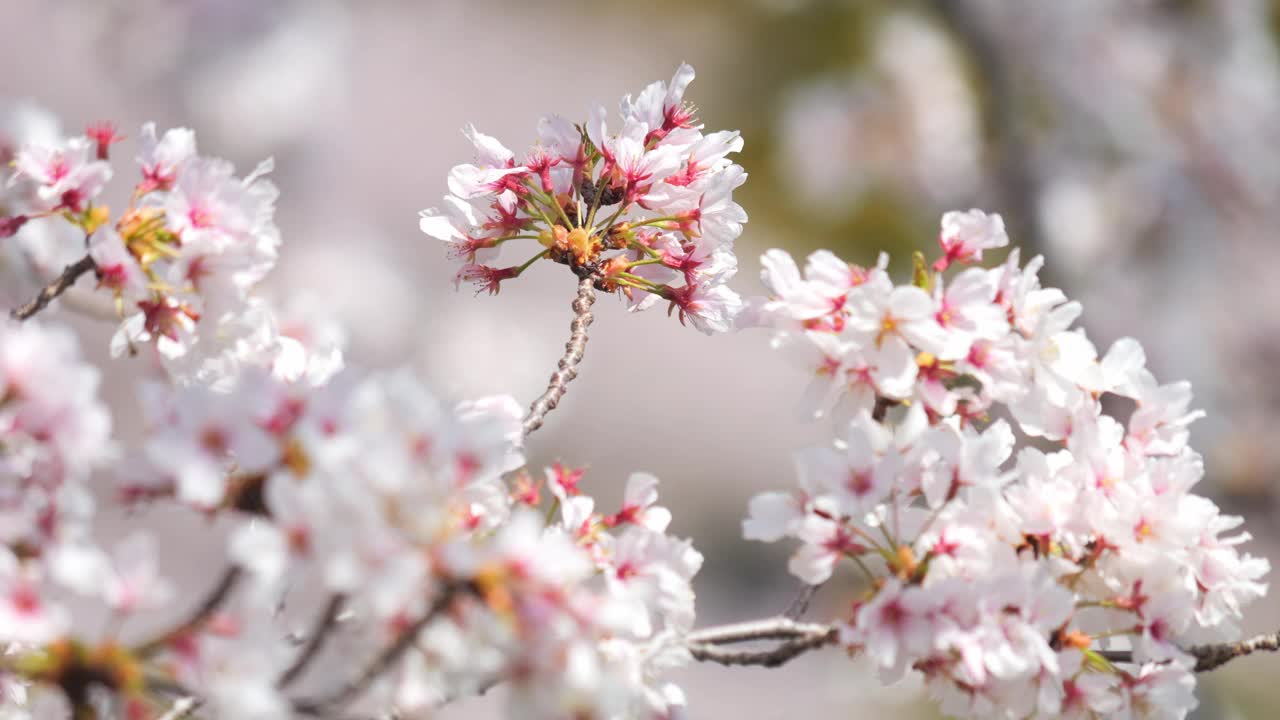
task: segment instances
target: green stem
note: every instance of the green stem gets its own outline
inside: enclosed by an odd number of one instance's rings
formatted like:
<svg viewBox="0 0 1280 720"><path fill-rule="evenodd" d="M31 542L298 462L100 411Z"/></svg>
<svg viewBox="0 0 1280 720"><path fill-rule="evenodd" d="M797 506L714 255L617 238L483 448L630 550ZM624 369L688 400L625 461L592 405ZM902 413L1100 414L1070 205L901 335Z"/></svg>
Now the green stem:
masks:
<svg viewBox="0 0 1280 720"><path fill-rule="evenodd" d="M660 253L652 248L640 242L633 242L629 245L633 248L642 250L652 258L660 259L662 257Z"/></svg>
<svg viewBox="0 0 1280 720"><path fill-rule="evenodd" d="M535 262L545 257L550 251L549 249L545 249L535 255L523 264L517 267L515 275L518 276L526 270Z"/></svg>
<svg viewBox="0 0 1280 720"><path fill-rule="evenodd" d="M645 220L636 222L631 224L632 227L638 227L657 224L664 222L677 222L681 219L677 216L664 216L662 217L652 218Z"/></svg>
<svg viewBox="0 0 1280 720"><path fill-rule="evenodd" d="M885 523L881 522L879 525L879 529L888 544L890 549L897 549L898 543L893 538L888 531Z"/></svg>
<svg viewBox="0 0 1280 720"><path fill-rule="evenodd" d="M875 577L860 556L850 554L852 555L848 555L858 566L866 576L869 583L873 586L875 585Z"/></svg>
<svg viewBox="0 0 1280 720"><path fill-rule="evenodd" d="M626 272L620 272L613 276L616 279L628 281L641 284L651 291L664 287L662 284L656 283L639 276Z"/></svg>
<svg viewBox="0 0 1280 720"><path fill-rule="evenodd" d="M601 225L601 229L606 229L612 226L628 207L624 204L620 204L618 209ZM593 230L594 232L594 225Z"/></svg>
<svg viewBox="0 0 1280 720"><path fill-rule="evenodd" d="M590 227L594 228L594 221L596 213L599 209L605 188L599 185L595 185L595 196L591 205L584 227ZM602 184L604 180L604 174L602 171L600 181Z"/></svg>
<svg viewBox="0 0 1280 720"><path fill-rule="evenodd" d="M654 294L661 295L654 286L647 286L638 284L622 278L609 278L618 285L640 289Z"/></svg>
<svg viewBox="0 0 1280 720"><path fill-rule="evenodd" d="M545 223L548 228L552 228L556 225L544 211L542 207L536 204L529 202L531 203L526 203L526 207Z"/></svg>
<svg viewBox="0 0 1280 720"><path fill-rule="evenodd" d="M647 259L635 261L628 264L628 268L647 265L658 264L663 262L662 258L647 258Z"/></svg>
<svg viewBox="0 0 1280 720"><path fill-rule="evenodd" d="M575 227L570 221L561 204L555 200L554 197L541 192L542 191L533 185L531 180L526 179L525 184L530 190L542 203L548 207L553 207L563 221L566 227Z"/></svg>

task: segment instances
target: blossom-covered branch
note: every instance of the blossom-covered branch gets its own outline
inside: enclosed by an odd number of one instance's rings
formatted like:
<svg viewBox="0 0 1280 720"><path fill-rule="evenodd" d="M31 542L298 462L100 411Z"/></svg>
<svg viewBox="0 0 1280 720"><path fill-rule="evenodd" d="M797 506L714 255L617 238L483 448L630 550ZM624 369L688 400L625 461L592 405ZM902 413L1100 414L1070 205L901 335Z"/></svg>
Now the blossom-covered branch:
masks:
<svg viewBox="0 0 1280 720"><path fill-rule="evenodd" d="M298 712L314 715L322 715L347 703L364 691L368 686L391 668L416 643L421 632L447 610L459 593L476 591L467 584L446 584L430 607L416 620L411 623L381 652L345 683L325 694L314 699L293 701L293 708ZM304 650L300 658L307 658L313 651ZM286 685L289 681L283 676L280 685Z"/></svg>
<svg viewBox="0 0 1280 720"><path fill-rule="evenodd" d="M598 105L581 125L548 116L523 161L495 139L467 128L477 159L450 172L444 211L423 211L419 227L464 263L457 276L492 291L544 260L569 269L577 286L570 340L546 391L526 413L507 395L444 403L409 372L344 368L341 333L309 313L275 309L255 293L279 252L269 160L242 179L227 162L198 155L191 130L142 127L130 203L116 215L96 200L113 173L114 128L23 146L3 187L20 191L0 234L24 232L31 222L69 223L87 238L89 257L62 285L92 270L121 320L110 349L118 356L148 353L140 427L129 444L113 441L111 413L98 395L101 373L85 361L70 329L37 321L0 326L0 641L0 715L17 703L20 717L84 716L101 708L126 718L179 717L197 703L220 720L256 720L294 715L428 716L441 704L505 681L518 717L666 720L686 714L684 693L666 676L691 660L774 667L821 646L867 656L886 677L918 671L949 715L1008 718L1082 716L1184 717L1194 705L1195 672L1280 643L1277 635L1231 643L1243 607L1264 594L1269 563L1241 551L1240 522L1192 491L1205 465L1189 444L1190 387L1156 382L1138 341L1124 338L1102 354L1074 324L1083 308L1040 282L1041 258L982 267L983 254L1009 244L1001 217L974 210L943 215L934 262L917 253L908 282L893 282L885 255L867 267L817 251L801 266L777 249L761 258L767 294L745 304L726 284L738 268L733 246L747 217L731 196L747 176L728 156L743 147L736 131L705 133L684 96L694 71L683 64L670 79L622 100L618 128ZM578 373L597 292L619 294L637 311L658 303L707 334L759 326L812 372L800 402L809 416L835 422L832 442L797 453L797 487L752 498L743 536L757 541L797 540L788 569L813 589L840 571L862 575L864 589L838 617L801 623L811 589L782 617L697 631L693 580L704 560L690 541L669 534L673 513L658 503L658 479L640 471L627 476L620 506L599 508L574 467L530 468L524 445ZM119 505L172 504L224 526L229 567L212 589L184 594L161 570L156 538L141 527L108 547L99 542L91 477L114 471ZM185 620L139 644L122 639L120 629L160 610L190 605ZM337 647L368 660L339 666L320 690L300 682ZM526 239L537 245L518 265L500 268L481 263ZM1103 395L1127 397L1137 409L1122 419L1105 412ZM110 621L86 623L70 612L72 593ZM301 591L326 600L317 616L297 617ZM1225 642L1184 649L1206 633Z"/></svg>
<svg viewBox="0 0 1280 720"><path fill-rule="evenodd" d="M1193 707L1197 656L1184 649L1191 635L1230 638L1244 605L1264 594L1269 562L1238 551L1249 535L1231 532L1242 523L1191 490L1204 473L1203 460L1188 446L1189 424L1198 418L1186 383L1160 384L1145 367L1145 355L1136 340L1123 338L1103 355L1074 324L1083 309L1057 289L1040 287L1041 257L1023 266L1015 250L999 268L976 267L985 252L1009 243L1000 217L973 210L944 214L935 263L918 254L908 283L890 281L885 255L872 267L849 264L822 250L810 256L803 271L787 253L771 250L762 259L769 296L753 301L745 322L773 330L774 345L796 353L814 372L802 399L806 413L836 419L837 441L797 453L798 488L754 497L743 527L746 538L771 542L790 536L801 542L788 567L801 581L820 585L842 568L863 576L867 589L833 626L842 648L867 655L889 677L919 671L947 714L976 717L1115 713L1183 715ZM1131 398L1137 409L1124 420L1109 416L1099 401L1104 394ZM1099 655L1122 637L1132 643L1131 663L1119 667ZM1040 441L1014 453L1021 437Z"/></svg>
<svg viewBox="0 0 1280 720"><path fill-rule="evenodd" d="M222 573L217 583L188 618L176 626L162 633L154 639L142 643L137 651L141 656L160 651L169 643L188 634L198 631L225 603L242 577L242 569L237 566L231 566Z"/></svg>
<svg viewBox="0 0 1280 720"><path fill-rule="evenodd" d="M1196 645L1186 649L1187 653L1195 658L1194 671L1198 673L1212 671L1235 659L1247 656L1257 652L1280 652L1280 632L1260 634L1242 641L1214 644ZM1135 663L1133 650L1108 650L1099 652L1100 656L1111 662L1118 663Z"/></svg>
<svg viewBox="0 0 1280 720"><path fill-rule="evenodd" d="M771 667L782 664L810 650L820 649L836 642L839 627L815 623L799 623L785 616L707 628L692 632L686 638L693 657L700 661L709 661L727 665L757 665ZM1185 652L1195 658L1194 673L1211 672L1233 660L1259 652L1280 652L1280 632L1263 634L1235 642L1197 645L1186 648ZM1133 650L1098 650L1096 655L1112 663L1136 663ZM733 650L722 646L773 640L781 641L776 645L765 649Z"/></svg>

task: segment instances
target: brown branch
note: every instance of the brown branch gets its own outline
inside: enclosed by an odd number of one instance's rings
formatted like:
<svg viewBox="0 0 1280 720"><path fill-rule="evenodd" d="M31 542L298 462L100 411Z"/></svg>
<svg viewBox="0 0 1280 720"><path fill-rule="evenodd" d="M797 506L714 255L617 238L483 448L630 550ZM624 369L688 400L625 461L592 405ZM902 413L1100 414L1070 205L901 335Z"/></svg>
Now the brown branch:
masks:
<svg viewBox="0 0 1280 720"><path fill-rule="evenodd" d="M777 667L809 651L823 647L835 641L837 633L834 627L821 624L801 623L785 616L709 628L690 633L686 638L687 646L694 659L728 665L746 665L768 667ZM732 649L721 646L769 640L782 640L778 644L766 649Z"/></svg>
<svg viewBox="0 0 1280 720"><path fill-rule="evenodd" d="M179 625L142 644L135 652L143 656L150 655L161 650L176 638L199 629L208 619L225 601L237 584L242 573L238 566L231 566L224 573L218 584L210 592L201 604L190 617Z"/></svg>
<svg viewBox="0 0 1280 720"><path fill-rule="evenodd" d="M293 707L296 712L311 715L325 715L356 698L376 679L391 668L414 643L422 630L448 608L458 594L471 589L471 585L454 583L445 586L436 600L420 618L407 628L389 645L368 663L361 672L329 693L318 698L293 700Z"/></svg>
<svg viewBox="0 0 1280 720"><path fill-rule="evenodd" d="M568 385L577 375L577 366L583 358L588 337L587 330L594 318L590 309L596 298L594 275L585 275L580 278L576 297L572 304L574 318L571 324L571 335L557 369L552 375L546 391L532 404L523 424L523 435L528 436L542 426L547 414L556 407L566 391Z"/></svg>
<svg viewBox="0 0 1280 720"><path fill-rule="evenodd" d="M798 622L786 616L708 628L690 633L685 640L695 660L715 662L726 665L746 665L776 667L806 652L834 643L837 637L836 628L828 625ZM1261 651L1280 652L1280 630L1237 642L1193 646L1186 651L1197 660L1193 670L1198 673L1212 671L1233 660ZM1134 663L1132 651L1126 650L1097 651L1102 658L1114 663ZM722 646L743 643L781 640L773 647L762 649L736 650Z"/></svg>
<svg viewBox="0 0 1280 720"><path fill-rule="evenodd" d="M1196 673L1213 671L1234 659L1247 656L1259 651L1280 652L1280 632L1272 632L1237 642L1199 645L1185 650L1197 660L1193 669ZM1099 655L1111 662L1118 663L1134 663L1132 650L1118 650L1116 651L1099 651Z"/></svg>
<svg viewBox="0 0 1280 720"><path fill-rule="evenodd" d="M305 640L301 651L294 661L277 680L277 687L284 688L301 676L308 666L315 658L336 626L338 617L345 599L342 594L333 594L326 604L310 635Z"/></svg>
<svg viewBox="0 0 1280 720"><path fill-rule="evenodd" d="M96 265L91 256L86 256L65 267L63 272L42 288L34 298L10 312L11 317L19 321L25 321L46 307L55 299L72 286L84 274L91 271L96 272Z"/></svg>

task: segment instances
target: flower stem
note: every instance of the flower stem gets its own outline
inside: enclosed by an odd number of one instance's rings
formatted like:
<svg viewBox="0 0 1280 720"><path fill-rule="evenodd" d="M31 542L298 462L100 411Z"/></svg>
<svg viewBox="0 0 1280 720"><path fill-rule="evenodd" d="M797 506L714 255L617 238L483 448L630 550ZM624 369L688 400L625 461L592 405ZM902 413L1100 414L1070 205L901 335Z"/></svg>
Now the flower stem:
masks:
<svg viewBox="0 0 1280 720"><path fill-rule="evenodd" d="M580 279L577 294L572 305L574 316L571 326L571 335L557 369L552 375L547 388L542 395L533 402L523 422L523 433L526 437L541 427L547 414L555 408L567 390L567 386L577 375L577 367L583 357L588 337L587 331L594 318L590 309L596 298L594 274Z"/></svg>

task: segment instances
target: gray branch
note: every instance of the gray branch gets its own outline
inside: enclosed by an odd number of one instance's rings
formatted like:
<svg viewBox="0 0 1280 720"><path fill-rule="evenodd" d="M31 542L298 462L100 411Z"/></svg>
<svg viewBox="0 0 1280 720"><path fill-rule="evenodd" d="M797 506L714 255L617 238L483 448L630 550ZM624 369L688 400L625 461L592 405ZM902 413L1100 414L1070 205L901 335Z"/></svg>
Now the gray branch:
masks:
<svg viewBox="0 0 1280 720"><path fill-rule="evenodd" d="M572 304L574 316L571 326L571 335L557 369L553 374L546 390L531 406L528 414L523 422L523 435L527 437L542 426L546 416L555 408L565 393L568 385L577 375L577 367L583 358L588 337L587 331L594 318L590 310L596 298L594 276L588 275L580 279L577 294Z"/></svg>

